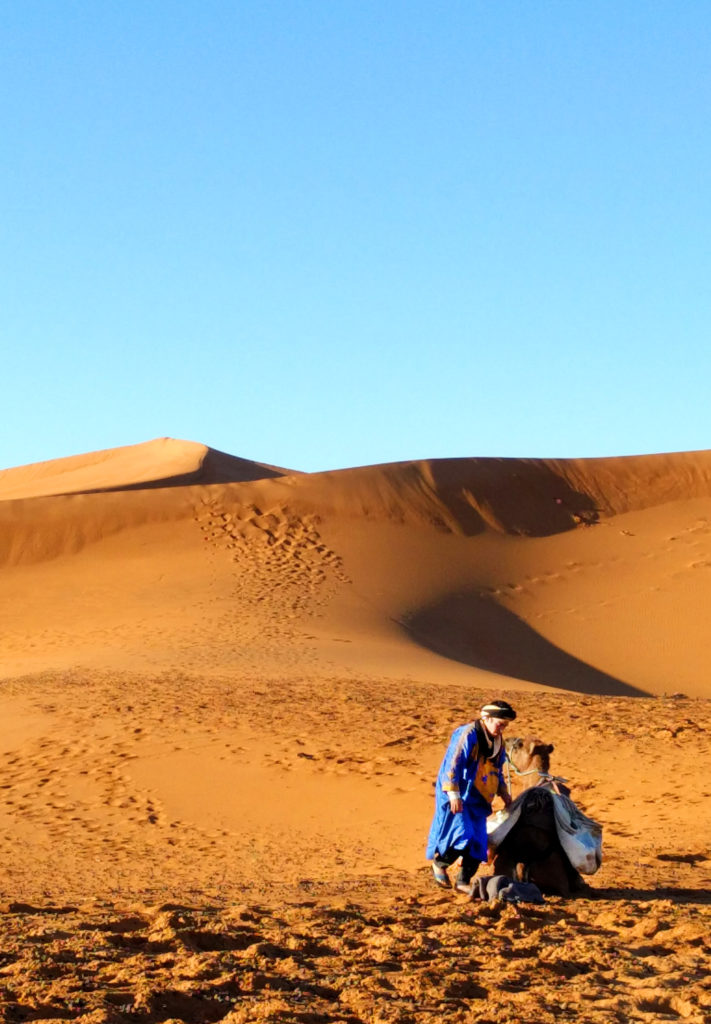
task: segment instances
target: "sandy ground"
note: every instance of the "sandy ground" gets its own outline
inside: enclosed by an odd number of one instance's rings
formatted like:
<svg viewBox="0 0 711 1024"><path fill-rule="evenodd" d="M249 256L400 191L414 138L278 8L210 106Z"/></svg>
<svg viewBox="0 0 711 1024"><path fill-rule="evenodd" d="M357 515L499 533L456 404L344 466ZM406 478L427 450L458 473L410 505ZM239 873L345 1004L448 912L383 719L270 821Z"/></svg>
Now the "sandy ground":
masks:
<svg viewBox="0 0 711 1024"><path fill-rule="evenodd" d="M707 453L570 463L469 459L298 476L167 440L0 473L1 640L0 691L0 1011L9 1022L56 1018L99 1021L505 1022L710 1020L711 998L708 964L711 870L708 768L711 738L707 613L711 589L711 457ZM585 900L550 897L542 907L480 904L434 889L424 855L435 774L450 732L492 697L506 697L518 710L515 732L554 742L553 770L567 778L578 806L603 825L604 861Z"/></svg>

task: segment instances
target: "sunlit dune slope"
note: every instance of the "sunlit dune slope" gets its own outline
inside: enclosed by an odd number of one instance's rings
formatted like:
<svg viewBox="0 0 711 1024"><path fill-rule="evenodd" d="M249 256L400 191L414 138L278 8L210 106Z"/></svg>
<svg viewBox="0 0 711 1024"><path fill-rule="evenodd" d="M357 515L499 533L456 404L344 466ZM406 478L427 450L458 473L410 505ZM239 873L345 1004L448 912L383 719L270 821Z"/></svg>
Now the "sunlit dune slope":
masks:
<svg viewBox="0 0 711 1024"><path fill-rule="evenodd" d="M602 694L706 693L706 603L711 597L711 452L595 460L458 459L394 464L317 474L286 475L239 482L135 489L135 477L129 489L0 502L0 558L6 566L0 585L8 616L3 640L5 673L86 664L168 669L175 665L201 672L407 677L503 686L538 686ZM87 472L86 491L100 491Z"/></svg>
<svg viewBox="0 0 711 1024"><path fill-rule="evenodd" d="M196 483L212 483L250 480L281 475L285 470L233 456L197 443L169 438L161 438L140 444L92 452L0 471L0 500L84 492L175 486Z"/></svg>

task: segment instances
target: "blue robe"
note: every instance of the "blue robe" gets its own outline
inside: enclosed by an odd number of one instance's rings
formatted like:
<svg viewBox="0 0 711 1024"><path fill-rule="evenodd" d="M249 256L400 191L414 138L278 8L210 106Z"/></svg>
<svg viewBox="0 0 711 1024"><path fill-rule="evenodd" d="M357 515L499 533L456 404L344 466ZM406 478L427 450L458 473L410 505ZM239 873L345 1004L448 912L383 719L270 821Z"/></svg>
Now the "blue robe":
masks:
<svg viewBox="0 0 711 1024"><path fill-rule="evenodd" d="M457 728L451 738L437 777L435 796L435 811L426 848L426 857L430 859L451 849L462 851L468 849L472 857L482 861L487 860L487 839L486 820L491 812L491 802L498 789L505 757L505 748L503 742L490 758L479 757L476 721ZM450 808L448 790L458 788L463 804L463 810L455 815Z"/></svg>

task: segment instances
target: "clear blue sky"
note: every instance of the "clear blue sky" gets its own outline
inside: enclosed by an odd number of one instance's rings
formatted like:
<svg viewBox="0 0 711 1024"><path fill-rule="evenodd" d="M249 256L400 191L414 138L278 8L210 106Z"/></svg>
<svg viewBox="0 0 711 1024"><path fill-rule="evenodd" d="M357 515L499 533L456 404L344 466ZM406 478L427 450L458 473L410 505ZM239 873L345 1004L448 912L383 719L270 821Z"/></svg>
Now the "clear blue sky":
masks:
<svg viewBox="0 0 711 1024"><path fill-rule="evenodd" d="M169 436L201 442L244 457L308 471L418 458L469 456L591 456L711 448L711 4L706 0L554 0L55 0L0 0L1 394L0 468Z"/></svg>

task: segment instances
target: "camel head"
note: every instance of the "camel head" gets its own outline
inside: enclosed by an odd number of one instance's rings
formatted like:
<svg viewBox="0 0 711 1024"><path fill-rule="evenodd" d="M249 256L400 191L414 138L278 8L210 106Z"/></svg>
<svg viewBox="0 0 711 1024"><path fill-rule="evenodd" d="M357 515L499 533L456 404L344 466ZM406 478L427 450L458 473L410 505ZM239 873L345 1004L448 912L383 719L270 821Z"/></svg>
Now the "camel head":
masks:
<svg viewBox="0 0 711 1024"><path fill-rule="evenodd" d="M550 768L550 755L554 749L554 745L545 743L541 739L532 737L506 739L506 750L510 761L520 773L534 769L544 772L548 772Z"/></svg>

